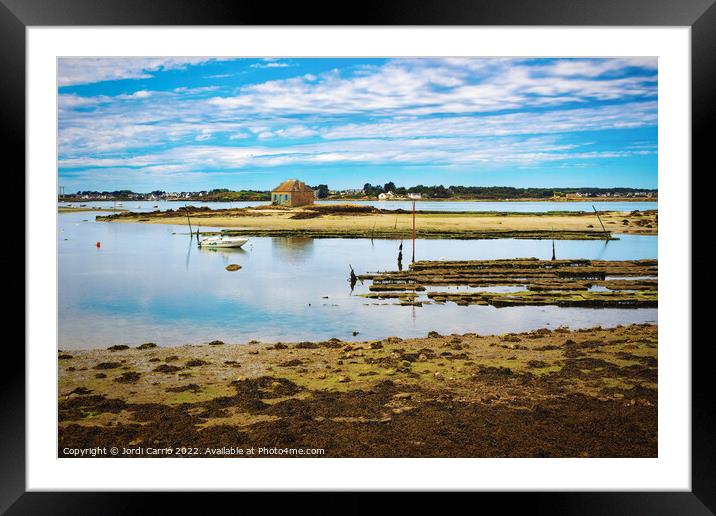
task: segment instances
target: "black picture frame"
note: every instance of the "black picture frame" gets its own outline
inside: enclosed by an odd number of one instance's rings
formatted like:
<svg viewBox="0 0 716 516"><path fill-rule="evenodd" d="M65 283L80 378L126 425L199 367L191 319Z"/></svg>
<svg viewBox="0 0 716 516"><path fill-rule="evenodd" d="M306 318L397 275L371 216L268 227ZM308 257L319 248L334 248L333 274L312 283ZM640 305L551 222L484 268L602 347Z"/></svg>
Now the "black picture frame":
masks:
<svg viewBox="0 0 716 516"><path fill-rule="evenodd" d="M142 25L385 25L630 26L691 26L692 116L692 169L706 169L710 146L706 128L716 112L716 6L713 0L482 0L438 0L377 2L365 0L345 10L336 2L330 8L321 4L285 3L279 8L270 2L213 0L0 0L0 97L0 117L7 158L19 168L25 166L25 104L26 28L33 26ZM706 343L692 346L692 492L484 494L486 498L515 509L519 505L533 513L568 514L713 514L716 510L716 482L714 472L714 406L708 381L712 374ZM106 514L144 512L148 496L159 497L166 513L175 505L189 510L195 504L205 510L204 501L183 493L47 493L25 492L25 350L8 341L3 355L14 367L6 367L0 381L0 512L11 514L65 514L102 513ZM342 512L356 512L374 505L354 495L342 502ZM245 494L242 503L249 503Z"/></svg>

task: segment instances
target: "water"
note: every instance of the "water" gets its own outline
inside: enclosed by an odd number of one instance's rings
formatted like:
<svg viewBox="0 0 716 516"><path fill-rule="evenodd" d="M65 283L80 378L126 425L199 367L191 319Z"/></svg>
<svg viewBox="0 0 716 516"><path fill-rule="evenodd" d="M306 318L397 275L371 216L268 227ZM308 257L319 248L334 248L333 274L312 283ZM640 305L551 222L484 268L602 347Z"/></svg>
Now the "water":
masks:
<svg viewBox="0 0 716 516"><path fill-rule="evenodd" d="M630 212L636 210L642 211L658 209L658 202L558 202L544 201L540 202L478 201L416 201L416 210L458 212L462 211L481 212L546 212L550 211L587 212L592 212L592 206L601 211L621 211ZM176 209L185 205L200 206L206 206L215 209L238 208L271 204L267 201L223 202L177 201L123 201L121 208L129 211L144 212L158 210ZM353 204L374 206L386 210L412 210L412 202L408 201L318 201L317 204ZM105 208L110 209L116 207L116 203L109 201L89 201L80 203L60 203L60 206L72 206L77 207L84 203L89 207Z"/></svg>
<svg viewBox="0 0 716 516"><path fill-rule="evenodd" d="M203 250L190 243L186 226L94 222L95 212L59 214L59 349L105 347L110 345L155 342L161 345L193 344L218 339L228 342L321 340L335 337L346 340L381 338L391 335L423 336L433 329L443 334L473 332L484 334L525 331L541 327L586 327L657 321L657 309L591 309L583 308L458 306L454 304L407 307L393 305L391 300L373 300L356 296L369 290L358 282L352 295L348 281L350 263L358 273L380 270L395 270L399 241L358 239L254 238L240 250ZM417 240L417 259L487 259L524 257L551 258L550 240ZM657 258L657 236L621 235L619 241L556 241L557 258L628 259ZM241 264L242 270L229 273L223 268L230 263ZM410 257L410 242L404 242L405 262Z"/></svg>
<svg viewBox="0 0 716 516"><path fill-rule="evenodd" d="M187 206L207 207L214 209L243 208L270 204L269 201L214 202L186 201L123 201L120 203L112 201L84 201L70 203L60 202L59 206L63 207L67 206L76 207L82 206L112 210L116 208L136 212L149 212L158 210L165 211L171 209L175 210L182 207Z"/></svg>
<svg viewBox="0 0 716 516"><path fill-rule="evenodd" d="M416 209L425 211L476 212L511 212L530 213L556 211L579 212L593 212L592 206L601 211L621 211L630 212L636 210L642 211L649 210L658 210L658 202L596 202L566 201L562 202L542 201L529 202L513 201L416 201ZM319 201L319 203L332 204L342 204L346 203L371 205L381 209L388 210L402 209L408 211L412 210L412 201Z"/></svg>

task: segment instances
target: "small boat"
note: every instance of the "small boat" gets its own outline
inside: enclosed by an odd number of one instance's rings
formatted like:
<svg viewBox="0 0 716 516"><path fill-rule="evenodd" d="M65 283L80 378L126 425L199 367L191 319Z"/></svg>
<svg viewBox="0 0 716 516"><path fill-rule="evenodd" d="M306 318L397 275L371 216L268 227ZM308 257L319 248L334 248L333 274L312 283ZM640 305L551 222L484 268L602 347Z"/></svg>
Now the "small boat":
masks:
<svg viewBox="0 0 716 516"><path fill-rule="evenodd" d="M198 243L199 247L214 248L237 248L243 246L248 240L247 238L227 236L217 236L215 237L208 237L201 239Z"/></svg>

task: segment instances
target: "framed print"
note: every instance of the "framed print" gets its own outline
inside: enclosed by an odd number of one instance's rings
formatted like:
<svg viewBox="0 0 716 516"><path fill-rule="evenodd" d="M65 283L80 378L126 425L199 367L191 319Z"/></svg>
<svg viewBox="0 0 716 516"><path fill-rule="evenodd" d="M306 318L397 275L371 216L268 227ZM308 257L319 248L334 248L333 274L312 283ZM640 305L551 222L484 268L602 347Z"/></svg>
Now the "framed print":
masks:
<svg viewBox="0 0 716 516"><path fill-rule="evenodd" d="M605 5L592 2L482 5L376 6L343 21L294 12L267 13L250 3L157 2L138 10L129 3L68 2L63 6L2 0L4 115L9 150L24 164L26 205L26 349L9 348L4 393L2 506L10 514L80 510L91 491L122 491L92 499L125 512L146 503L134 491L530 491L521 500L533 509L562 513L710 514L715 505L710 445L714 414L703 384L708 364L691 338L691 170L706 160L705 126L713 110L715 9L711 3Z"/></svg>

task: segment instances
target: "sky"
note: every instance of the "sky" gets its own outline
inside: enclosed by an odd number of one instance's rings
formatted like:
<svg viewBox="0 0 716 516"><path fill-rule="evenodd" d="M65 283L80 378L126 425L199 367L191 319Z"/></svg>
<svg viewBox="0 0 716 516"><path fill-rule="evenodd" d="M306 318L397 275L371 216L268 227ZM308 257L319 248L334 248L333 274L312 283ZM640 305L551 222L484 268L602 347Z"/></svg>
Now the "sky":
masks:
<svg viewBox="0 0 716 516"><path fill-rule="evenodd" d="M587 59L459 58L364 59L360 58L261 58L62 58L58 60L58 183L69 193L82 190L193 191L218 188L269 190L288 178L298 178L311 185L328 184L331 189L362 188L363 184L438 185L541 187L657 187L657 59L640 57Z"/></svg>

